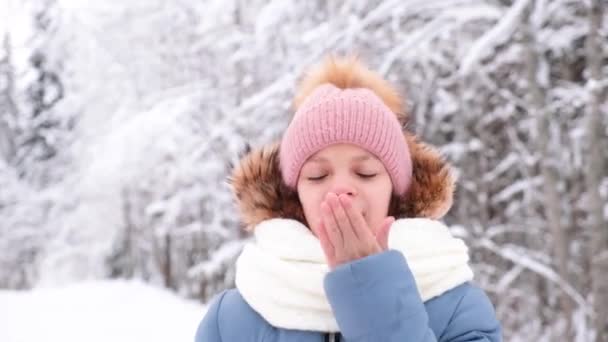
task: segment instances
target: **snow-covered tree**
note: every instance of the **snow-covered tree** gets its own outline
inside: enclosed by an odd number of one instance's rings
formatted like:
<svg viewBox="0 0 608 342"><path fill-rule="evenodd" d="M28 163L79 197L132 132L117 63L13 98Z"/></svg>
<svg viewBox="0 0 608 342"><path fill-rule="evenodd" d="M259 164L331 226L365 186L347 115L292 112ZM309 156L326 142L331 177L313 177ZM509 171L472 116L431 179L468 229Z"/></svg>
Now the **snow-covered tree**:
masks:
<svg viewBox="0 0 608 342"><path fill-rule="evenodd" d="M4 34L0 65L0 151L4 163L0 169L0 241L11 249L0 248L2 265L24 265L22 276L0 271L3 287L20 287L95 277L136 277L169 287L185 295L205 300L224 287L231 286L234 260L247 236L240 228L238 215L226 179L245 146L257 147L278 139L292 114L291 99L302 70L329 53L355 53L405 93L411 122L407 128L438 147L454 167L459 178L455 204L445 220L469 244L477 280L492 297L508 341L601 340L605 303L605 227L608 214L607 131L608 26L602 1L556 0L383 0L371 1L213 0L202 2L147 0L112 1L96 4L77 0L23 1L13 29Z"/></svg>

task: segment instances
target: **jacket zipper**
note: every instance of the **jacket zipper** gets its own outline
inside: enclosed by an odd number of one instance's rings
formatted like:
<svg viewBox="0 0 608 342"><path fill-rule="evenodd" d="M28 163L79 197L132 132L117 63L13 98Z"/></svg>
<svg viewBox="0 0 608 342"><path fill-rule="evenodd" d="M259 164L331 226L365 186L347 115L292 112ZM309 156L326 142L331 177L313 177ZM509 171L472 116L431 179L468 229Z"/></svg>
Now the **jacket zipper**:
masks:
<svg viewBox="0 0 608 342"><path fill-rule="evenodd" d="M325 342L338 342L342 339L340 339L340 334L329 333L325 335Z"/></svg>

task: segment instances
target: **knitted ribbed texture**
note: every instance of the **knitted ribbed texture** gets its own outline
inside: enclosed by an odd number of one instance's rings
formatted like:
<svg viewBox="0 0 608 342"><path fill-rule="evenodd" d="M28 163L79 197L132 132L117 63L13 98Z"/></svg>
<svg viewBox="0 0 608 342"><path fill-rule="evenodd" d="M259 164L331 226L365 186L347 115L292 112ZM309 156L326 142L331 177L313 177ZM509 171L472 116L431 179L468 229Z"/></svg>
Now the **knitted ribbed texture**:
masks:
<svg viewBox="0 0 608 342"><path fill-rule="evenodd" d="M375 93L365 88L357 88L341 89L331 84L323 84L312 92L296 112L282 139L280 150L280 161L282 177L288 186L295 189L302 165L312 155L329 145L341 143L351 143L368 151L381 160L391 177L395 193L399 195L405 193L411 181L412 169L410 153L399 122L396 116Z"/></svg>

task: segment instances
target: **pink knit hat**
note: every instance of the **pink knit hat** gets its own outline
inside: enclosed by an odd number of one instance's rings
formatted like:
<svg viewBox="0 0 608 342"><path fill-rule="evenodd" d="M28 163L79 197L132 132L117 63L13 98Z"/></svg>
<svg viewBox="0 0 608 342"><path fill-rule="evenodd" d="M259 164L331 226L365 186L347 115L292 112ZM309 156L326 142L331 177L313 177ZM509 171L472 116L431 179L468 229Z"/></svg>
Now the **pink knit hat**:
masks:
<svg viewBox="0 0 608 342"><path fill-rule="evenodd" d="M391 177L395 195L403 195L407 190L411 182L412 172L412 163L409 150L402 131L401 125L395 114L372 90L365 88L350 88L342 89L329 82L318 86L307 96L297 110L281 141L280 152L280 164L283 180L289 187L295 189L301 168L307 159L317 152L330 145L341 143L351 143L368 151L380 159Z"/></svg>

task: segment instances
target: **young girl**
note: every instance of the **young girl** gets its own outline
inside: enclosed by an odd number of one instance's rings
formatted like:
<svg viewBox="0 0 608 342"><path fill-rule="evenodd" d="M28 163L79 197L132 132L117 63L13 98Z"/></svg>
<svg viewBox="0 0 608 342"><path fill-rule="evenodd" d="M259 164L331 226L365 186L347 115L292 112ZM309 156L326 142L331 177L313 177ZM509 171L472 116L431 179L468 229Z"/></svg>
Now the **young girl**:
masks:
<svg viewBox="0 0 608 342"><path fill-rule="evenodd" d="M449 167L434 149L418 141L414 135L402 130L408 119L402 112L400 98L388 83L353 59L330 58L305 76L295 101L296 113L280 142L249 153L235 170L231 180L244 222L254 232L255 240L245 247L236 264L236 288L223 292L213 300L196 333L196 342L274 341L278 342L349 341L452 342L501 340L501 330L492 305L484 292L470 283L473 275L468 263L468 250L462 241L451 236L448 228L438 221L451 208L454 183Z"/></svg>

